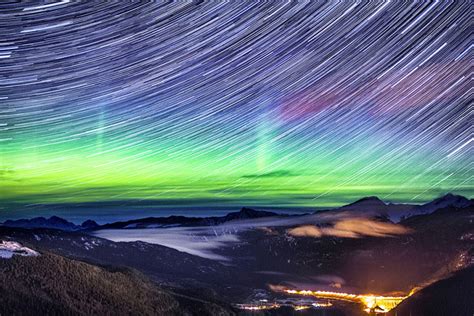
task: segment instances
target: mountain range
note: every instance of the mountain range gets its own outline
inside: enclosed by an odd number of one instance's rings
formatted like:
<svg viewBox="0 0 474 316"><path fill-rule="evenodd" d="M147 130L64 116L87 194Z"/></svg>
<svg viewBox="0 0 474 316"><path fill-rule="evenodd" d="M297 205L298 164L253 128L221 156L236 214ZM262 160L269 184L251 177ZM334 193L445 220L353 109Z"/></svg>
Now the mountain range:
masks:
<svg viewBox="0 0 474 316"><path fill-rule="evenodd" d="M298 216L253 209L245 207L238 212L231 212L224 216L202 217L171 216L167 217L149 217L125 221L121 221L100 225L92 220L86 220L82 224L78 225L56 216L51 216L50 218L38 217L29 219L7 220L1 225L10 227L33 228L50 228L68 231L109 229L160 228L182 226L208 226L219 225L230 221L271 217L277 217ZM425 204L420 205L387 203L381 200L377 197L365 197L353 203L335 209L316 211L315 214L323 212L331 212L350 211L356 214L379 216L384 217L394 222L398 222L403 219L418 215L431 213L438 209L448 207L456 207L460 208L467 207L474 205L474 200L466 198L462 196L450 194L447 194Z"/></svg>

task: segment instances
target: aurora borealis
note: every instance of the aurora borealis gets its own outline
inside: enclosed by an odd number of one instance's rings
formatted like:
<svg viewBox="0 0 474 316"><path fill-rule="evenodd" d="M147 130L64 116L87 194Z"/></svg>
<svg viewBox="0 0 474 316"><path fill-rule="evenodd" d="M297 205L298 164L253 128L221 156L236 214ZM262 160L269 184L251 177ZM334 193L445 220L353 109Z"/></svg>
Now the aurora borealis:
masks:
<svg viewBox="0 0 474 316"><path fill-rule="evenodd" d="M183 205L232 204L278 206L335 206L365 196L376 195L385 200L401 202L423 202L448 191L472 197L472 113L470 89L472 45L469 2L363 2L343 1L291 3L270 2L138 3L63 2L0 3L0 201L6 210L17 204L129 201L178 202Z"/></svg>

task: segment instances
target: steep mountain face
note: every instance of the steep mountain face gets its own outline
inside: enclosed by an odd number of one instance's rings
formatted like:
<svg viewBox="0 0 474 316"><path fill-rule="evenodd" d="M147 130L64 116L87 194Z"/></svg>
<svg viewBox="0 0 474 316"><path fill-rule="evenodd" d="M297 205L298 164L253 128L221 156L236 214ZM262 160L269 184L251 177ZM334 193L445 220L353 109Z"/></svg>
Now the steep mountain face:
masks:
<svg viewBox="0 0 474 316"><path fill-rule="evenodd" d="M440 209L447 208L447 207L464 208L474 205L474 201L458 195L454 195L449 193L428 203L422 205L417 208L417 214L428 214Z"/></svg>
<svg viewBox="0 0 474 316"><path fill-rule="evenodd" d="M461 316L472 316L474 313L474 282L474 267L471 267L457 272L445 279L440 280L419 291L405 300L388 314L390 316L404 315L421 316L450 316L454 315Z"/></svg>
<svg viewBox="0 0 474 316"><path fill-rule="evenodd" d="M376 197L365 197L355 202L330 211L331 212L350 212L354 214L360 214L380 217L381 218L386 218L394 222L399 222L407 218L419 215L429 214L439 209L450 207L465 208L474 206L474 201L458 195L448 194L422 205L385 203L385 202Z"/></svg>
<svg viewBox="0 0 474 316"><path fill-rule="evenodd" d="M233 315L231 311L216 304L192 299L176 295L159 288L149 282L143 276L132 271L124 269L112 271L85 263L69 259L43 251L40 256L30 257L14 257L10 259L0 259L0 314L5 315L220 315Z"/></svg>

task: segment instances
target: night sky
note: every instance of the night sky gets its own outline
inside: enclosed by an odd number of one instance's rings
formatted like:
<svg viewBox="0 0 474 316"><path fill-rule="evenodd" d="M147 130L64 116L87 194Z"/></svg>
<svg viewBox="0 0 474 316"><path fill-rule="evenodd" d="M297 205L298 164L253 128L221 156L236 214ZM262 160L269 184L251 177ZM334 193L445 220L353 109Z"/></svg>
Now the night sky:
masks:
<svg viewBox="0 0 474 316"><path fill-rule="evenodd" d="M472 47L470 29L470 2L383 2L357 3L350 1L298 3L254 2L172 3L138 4L96 2L12 3L0 3L0 201L6 209L15 204L133 201L187 205L212 205L335 206L372 194L389 201L419 203L449 192L473 197L472 113L470 88Z"/></svg>

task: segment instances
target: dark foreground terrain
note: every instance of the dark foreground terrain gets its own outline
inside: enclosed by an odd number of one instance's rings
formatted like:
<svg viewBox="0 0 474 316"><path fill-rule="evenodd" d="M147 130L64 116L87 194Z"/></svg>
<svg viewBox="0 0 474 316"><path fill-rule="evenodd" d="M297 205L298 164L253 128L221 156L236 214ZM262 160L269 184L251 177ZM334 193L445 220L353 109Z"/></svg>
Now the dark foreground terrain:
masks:
<svg viewBox="0 0 474 316"><path fill-rule="evenodd" d="M135 270L103 268L49 253L42 252L40 256L34 257L20 257L16 256L7 260L0 260L0 315L7 315L228 315L233 314L226 308L210 302L201 301L172 293L157 286Z"/></svg>
<svg viewBox="0 0 474 316"><path fill-rule="evenodd" d="M426 287L404 301L388 314L391 316L406 315L472 315L474 308L474 267L469 267L453 274L445 279L440 280Z"/></svg>

